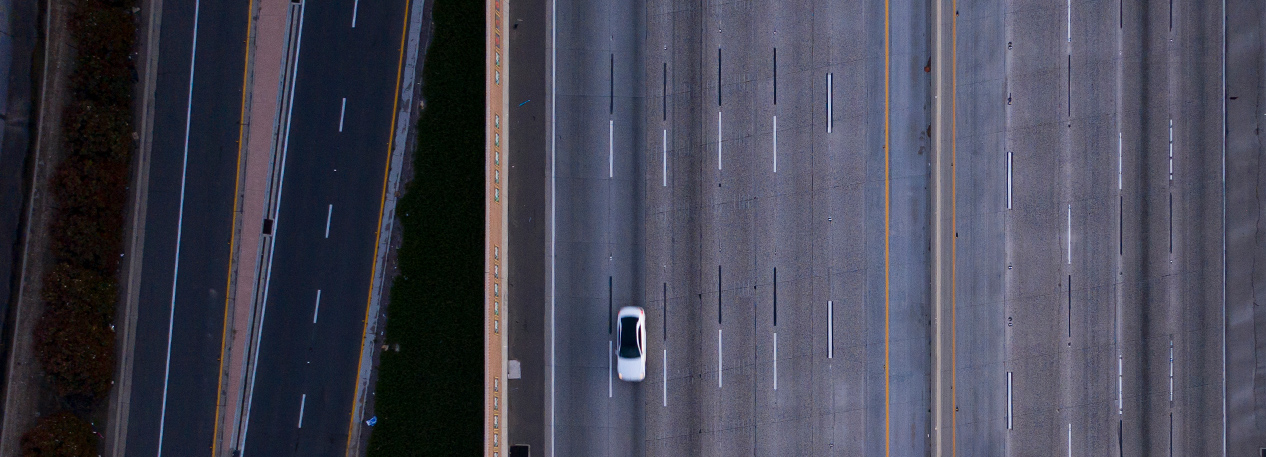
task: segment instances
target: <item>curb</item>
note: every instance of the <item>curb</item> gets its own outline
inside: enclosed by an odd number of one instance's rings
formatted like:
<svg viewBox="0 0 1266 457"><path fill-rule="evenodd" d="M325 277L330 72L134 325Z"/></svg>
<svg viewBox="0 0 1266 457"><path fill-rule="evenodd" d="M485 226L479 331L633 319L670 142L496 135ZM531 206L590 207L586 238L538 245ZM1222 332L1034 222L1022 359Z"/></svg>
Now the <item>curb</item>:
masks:
<svg viewBox="0 0 1266 457"><path fill-rule="evenodd" d="M508 206L502 201L501 188L505 186L502 175L508 180L509 173L502 169L502 153L509 157L508 148L502 148L503 136L508 145L508 136L501 126L508 123L508 53L504 53L503 42L509 44L502 13L506 10L506 0L486 0L486 28L492 32L486 34L485 71L486 78L485 151L485 198L492 197L486 203L485 209L484 332L484 455L499 457L502 450L501 441L503 427L508 428L500 405L507 404L506 391L501 388L500 380L506 376L507 334L501 331L501 320L505 299L501 294L501 284L505 279L500 264L507 263L503 258L501 247L506 247L504 257L511 257L508 247Z"/></svg>
<svg viewBox="0 0 1266 457"><path fill-rule="evenodd" d="M129 258L121 277L124 287L123 304L117 312L117 350L116 382L109 398L105 445L106 455L121 457L125 455L134 357L135 335L139 303L139 291L142 269L148 190L149 165L152 145L155 97L154 90L156 80L162 5L162 0L143 0L141 8L146 25L137 46L145 51L143 66L144 79L140 86L142 96L139 108L140 114L139 145L133 165L132 204L129 216L130 224L125 250Z"/></svg>

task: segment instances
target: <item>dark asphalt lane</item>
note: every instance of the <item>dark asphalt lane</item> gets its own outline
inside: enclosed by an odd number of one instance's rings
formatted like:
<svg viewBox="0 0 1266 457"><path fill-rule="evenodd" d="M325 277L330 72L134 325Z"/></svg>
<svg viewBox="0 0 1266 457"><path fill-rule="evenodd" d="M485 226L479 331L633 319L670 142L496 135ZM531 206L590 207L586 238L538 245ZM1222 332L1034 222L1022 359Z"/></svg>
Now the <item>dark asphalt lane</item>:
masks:
<svg viewBox="0 0 1266 457"><path fill-rule="evenodd" d="M354 391L365 308L369 290L399 62L402 29L408 2L362 2L358 7L356 28L351 27L353 0L330 3L306 2L280 209L276 225L276 241L244 456L332 456L344 453ZM341 133L339 127L343 97L348 100ZM329 215L329 238L324 236ZM315 299L321 290L319 312Z"/></svg>
<svg viewBox="0 0 1266 457"><path fill-rule="evenodd" d="M223 327L226 280L237 160L247 12L245 3L203 3L198 14L198 47L191 106L190 102L190 65L195 1L191 0L170 0L163 3L157 82L155 89L154 133L145 228L146 233L138 312L126 450L128 455L156 455L160 452L166 455L196 455L209 452L214 428L215 403ZM187 122L190 118L183 219L179 220ZM180 229L180 261L173 316L173 282L178 224ZM170 322L170 378L165 379ZM164 384L167 388L164 423Z"/></svg>

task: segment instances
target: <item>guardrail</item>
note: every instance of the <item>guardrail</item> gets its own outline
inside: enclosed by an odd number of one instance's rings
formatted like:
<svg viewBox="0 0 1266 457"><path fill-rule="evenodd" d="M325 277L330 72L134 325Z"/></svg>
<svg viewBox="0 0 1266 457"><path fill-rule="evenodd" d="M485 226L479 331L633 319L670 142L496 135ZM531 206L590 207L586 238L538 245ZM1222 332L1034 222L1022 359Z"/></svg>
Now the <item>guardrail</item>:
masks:
<svg viewBox="0 0 1266 457"><path fill-rule="evenodd" d="M502 381L505 377L507 339L500 323L506 308L502 287L506 270L501 268L509 254L506 249L508 214L504 201L508 196L502 194L507 177L502 168L503 161L507 160L506 135L502 128L507 122L505 109L508 104L506 38L503 16L506 6L505 0L486 0L486 26L490 33L486 33L486 140L485 270L485 283L484 358L485 368L484 447L486 456L499 457L506 454L503 446L507 424L505 418L506 393Z"/></svg>

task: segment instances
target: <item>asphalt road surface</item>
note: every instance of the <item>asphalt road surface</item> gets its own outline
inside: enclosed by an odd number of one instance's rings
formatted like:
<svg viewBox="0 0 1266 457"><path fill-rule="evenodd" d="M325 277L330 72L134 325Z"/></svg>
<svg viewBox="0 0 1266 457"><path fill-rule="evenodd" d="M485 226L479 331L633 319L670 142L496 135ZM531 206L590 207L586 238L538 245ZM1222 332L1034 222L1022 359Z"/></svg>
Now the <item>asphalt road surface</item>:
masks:
<svg viewBox="0 0 1266 457"><path fill-rule="evenodd" d="M929 169L926 2L895 6L886 19L881 3L804 2L743 5L558 1L551 41L552 139L551 251L547 360L550 411L546 455L922 454L927 450L929 393L927 185ZM611 311L629 303L644 306L648 313L648 380L638 384L619 382L612 371Z"/></svg>
<svg viewBox="0 0 1266 457"><path fill-rule="evenodd" d="M245 456L331 456L344 454L358 368L359 346L370 282L387 158L407 2L358 2L350 1L305 3L280 207L275 230L276 241L245 447Z"/></svg>
<svg viewBox="0 0 1266 457"><path fill-rule="evenodd" d="M214 429L217 378L223 330L226 285L240 123L247 12L246 4L203 2L196 13L194 0L172 0L163 2L147 206L143 257L126 446L127 455L196 455L209 453ZM196 55L193 48L195 29L198 35Z"/></svg>
<svg viewBox="0 0 1266 457"><path fill-rule="evenodd" d="M1216 455L1223 447L1222 322L1222 7L1209 2L946 2L957 27L950 61L955 103L944 115L955 128L954 198L934 208L930 199L932 2L830 2L700 3L547 1L548 134L545 323L546 455L927 455L931 443L930 213L955 213L955 303L950 374L956 385L943 455ZM638 384L619 382L612 371L611 311L629 303L647 307L648 378Z"/></svg>

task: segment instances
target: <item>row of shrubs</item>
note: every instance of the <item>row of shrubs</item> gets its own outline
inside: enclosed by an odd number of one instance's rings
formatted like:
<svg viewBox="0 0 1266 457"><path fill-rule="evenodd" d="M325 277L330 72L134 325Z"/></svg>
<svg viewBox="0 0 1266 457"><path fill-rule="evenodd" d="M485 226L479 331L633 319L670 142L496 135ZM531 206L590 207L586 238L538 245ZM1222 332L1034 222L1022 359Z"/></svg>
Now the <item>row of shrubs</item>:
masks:
<svg viewBox="0 0 1266 457"><path fill-rule="evenodd" d="M71 100L63 113L61 161L54 170L51 186L55 212L49 228L52 267L45 272L43 291L44 312L34 331L35 351L49 385L54 389L65 411L47 415L23 436L23 456L92 456L97 454L97 436L83 418L92 416L111 386L115 368L115 337L112 322L118 297L117 277L122 249L122 235L131 152L133 148L131 103L135 72L131 57L137 30L131 0L78 0L69 16L69 31L77 56L70 78Z"/></svg>

